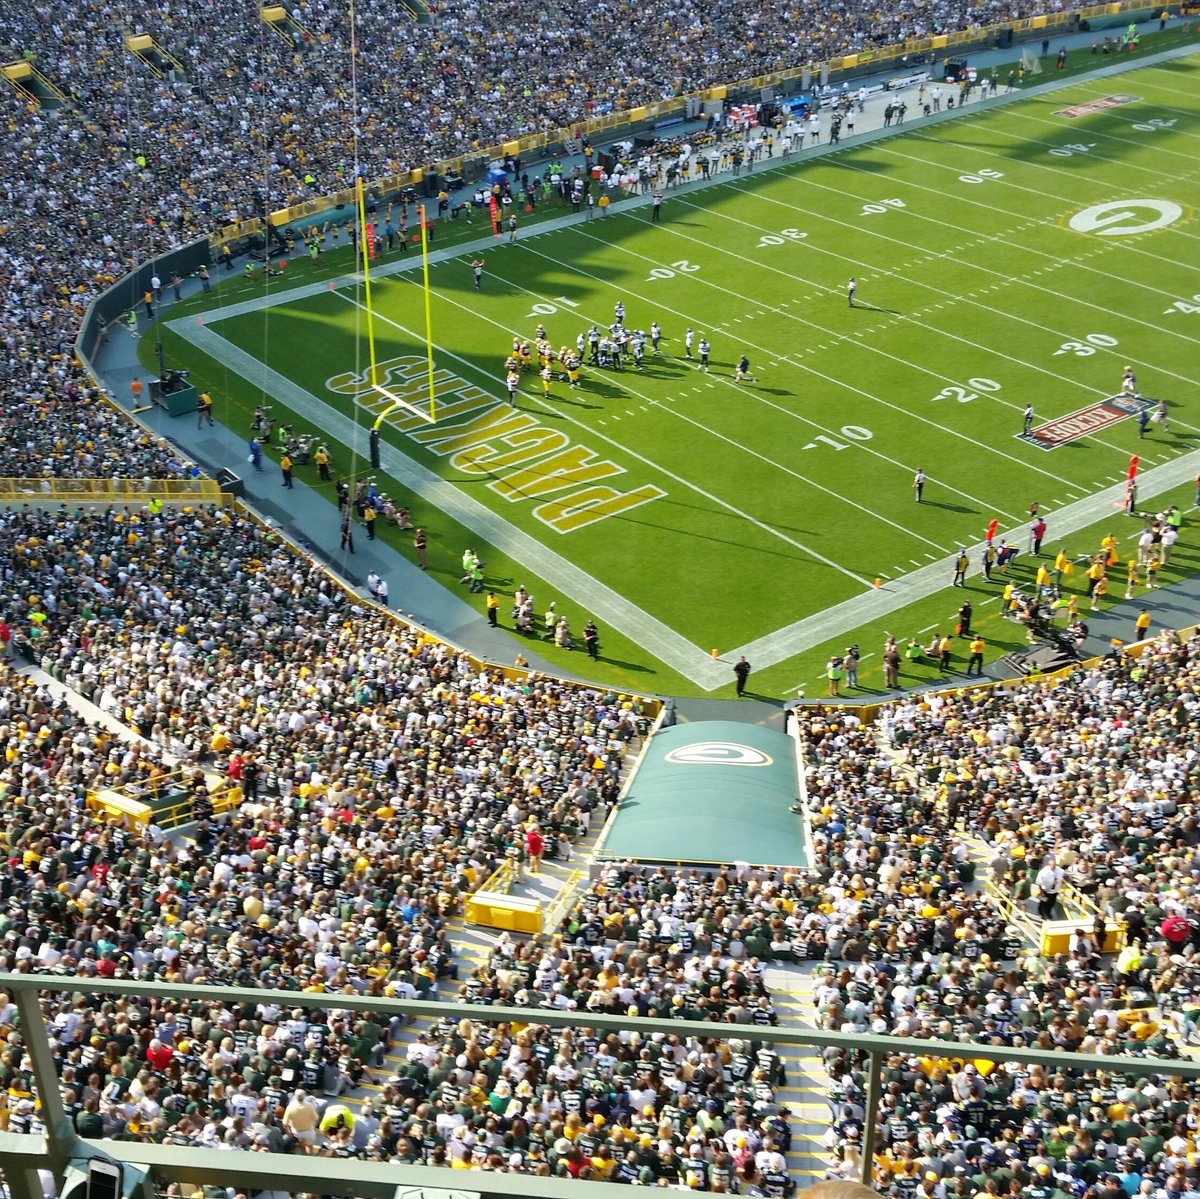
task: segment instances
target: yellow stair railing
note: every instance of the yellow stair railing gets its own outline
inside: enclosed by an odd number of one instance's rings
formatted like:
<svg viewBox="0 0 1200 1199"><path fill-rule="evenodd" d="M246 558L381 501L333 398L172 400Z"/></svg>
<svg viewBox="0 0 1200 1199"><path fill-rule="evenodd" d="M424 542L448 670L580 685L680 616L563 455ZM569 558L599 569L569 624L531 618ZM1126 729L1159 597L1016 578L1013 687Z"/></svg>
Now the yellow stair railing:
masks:
<svg viewBox="0 0 1200 1199"><path fill-rule="evenodd" d="M211 479L168 479L100 478L74 479L53 477L37 478L22 478L0 477L0 502L55 503L105 503L146 504L154 498L173 505L180 504L218 505L223 502L219 483Z"/></svg>

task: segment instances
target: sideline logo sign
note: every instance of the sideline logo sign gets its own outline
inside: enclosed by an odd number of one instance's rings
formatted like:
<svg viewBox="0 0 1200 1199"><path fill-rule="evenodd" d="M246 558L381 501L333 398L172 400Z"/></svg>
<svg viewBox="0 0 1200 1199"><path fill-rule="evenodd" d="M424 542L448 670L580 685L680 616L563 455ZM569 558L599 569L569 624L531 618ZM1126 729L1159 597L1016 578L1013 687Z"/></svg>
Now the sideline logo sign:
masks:
<svg viewBox="0 0 1200 1199"><path fill-rule="evenodd" d="M1127 94L1117 94L1111 96L1095 99L1079 105L1071 106L1055 112L1055 114L1071 119L1093 114L1138 101L1140 97Z"/></svg>
<svg viewBox="0 0 1200 1199"><path fill-rule="evenodd" d="M1117 395L1043 424L1031 430L1029 434L1017 434L1017 438L1045 450L1051 450L1099 431L1138 413L1156 407L1156 401L1139 396Z"/></svg>

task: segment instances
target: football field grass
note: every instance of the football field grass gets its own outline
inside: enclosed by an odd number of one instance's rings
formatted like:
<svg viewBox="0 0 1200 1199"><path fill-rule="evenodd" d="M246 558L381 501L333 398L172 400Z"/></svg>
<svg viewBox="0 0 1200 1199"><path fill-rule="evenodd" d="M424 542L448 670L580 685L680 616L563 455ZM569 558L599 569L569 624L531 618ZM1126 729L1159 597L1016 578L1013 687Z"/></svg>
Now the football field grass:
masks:
<svg viewBox="0 0 1200 1199"><path fill-rule="evenodd" d="M771 694L818 686L826 657L855 640L870 652L886 627L904 638L948 619L963 596L948 587L959 547L971 556L970 592L995 655L1018 640L989 604L1000 588L979 578L978 551L989 521L1022 544L1034 501L1048 522L1047 552L1091 553L1113 525L1128 548L1141 525L1117 515L1130 455L1138 454L1147 492L1192 503L1190 458L1200 432L1200 236L1190 206L1200 172L1200 58L1189 57L928 124L848 143L833 153L666 194L658 224L646 204L616 204L607 217L524 231L515 243L466 248L430 268L438 416L431 424L401 409L383 424L385 488L431 531L431 567L455 587L463 548L477 547L498 590L529 585L541 609L553 598L577 631L590 614L601 624L606 662L582 672L579 655L562 655L564 667L644 690L704 693L731 682L730 663L743 648L756 668L751 689ZM259 293L221 310L212 295L168 330L167 349L213 388L235 427L266 397L297 426L329 437L340 471L365 454L365 430L383 405L367 383L366 302L346 249L335 264L294 263L265 304ZM515 337L530 339L540 322L556 348L611 320L621 301L627 328L663 327L662 352L620 372L584 366L578 390L524 371L516 410L506 404L503 363ZM388 390L428 411L421 272L408 270L373 275L374 339ZM1134 404L1113 403L1129 365L1145 398L1166 401L1170 422L1140 439ZM685 352L686 329L712 343L707 371ZM474 289L470 261L483 255L483 288ZM750 358L752 381L733 378L741 355ZM1028 404L1034 406L1033 437L1021 436ZM927 479L918 504L912 483L918 469ZM1023 552L1017 576L1033 573Z"/></svg>

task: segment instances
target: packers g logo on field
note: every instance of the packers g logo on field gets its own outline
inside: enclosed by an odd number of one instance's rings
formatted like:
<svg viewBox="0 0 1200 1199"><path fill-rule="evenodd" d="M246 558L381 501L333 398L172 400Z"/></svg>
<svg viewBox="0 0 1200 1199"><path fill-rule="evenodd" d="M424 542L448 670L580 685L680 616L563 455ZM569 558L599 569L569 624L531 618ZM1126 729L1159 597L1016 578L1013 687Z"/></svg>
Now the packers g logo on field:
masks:
<svg viewBox="0 0 1200 1199"><path fill-rule="evenodd" d="M1067 225L1076 232L1106 237L1137 235L1169 226L1185 215L1184 207L1172 201L1141 198L1129 200L1108 202L1089 206L1070 215Z"/></svg>
<svg viewBox="0 0 1200 1199"><path fill-rule="evenodd" d="M757 749L736 743L713 741L697 743L672 750L665 757L665 761L677 764L717 765L747 767L771 766L774 761L770 756Z"/></svg>

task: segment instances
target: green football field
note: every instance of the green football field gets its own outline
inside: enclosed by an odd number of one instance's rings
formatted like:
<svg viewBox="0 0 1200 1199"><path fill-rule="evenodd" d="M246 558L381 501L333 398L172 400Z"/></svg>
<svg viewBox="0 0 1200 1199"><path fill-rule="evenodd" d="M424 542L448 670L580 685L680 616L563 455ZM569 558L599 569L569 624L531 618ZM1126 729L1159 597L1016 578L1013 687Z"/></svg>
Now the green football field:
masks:
<svg viewBox="0 0 1200 1199"><path fill-rule="evenodd" d="M385 488L431 530L431 567L455 588L462 549L475 545L500 591L526 583L542 608L553 597L577 630L590 614L601 624L606 661L590 674L637 689L704 694L731 684L730 663L744 651L755 667L752 689L771 694L818 686L826 656L855 640L872 651L885 628L906 636L946 621L962 598L948 587L960 546L971 556L971 594L996 654L1015 640L988 603L1000 590L979 578L978 552L989 521L1025 549L1031 503L1048 521L1047 551L1091 552L1111 527L1130 544L1136 523L1118 515L1130 455L1138 454L1143 507L1192 498L1200 368L1200 236L1189 204L1200 176L1200 58L1189 57L989 108L859 141L807 162L800 156L701 188L668 191L658 224L645 204L616 205L607 217L523 228L517 242L462 247L430 267L437 419L430 423L421 272L378 261L372 279L375 350L386 392L409 402L383 423ZM168 347L241 415L264 397L331 441L339 468L366 471L366 429L388 401L368 385L367 305L347 248L321 264L294 263L271 291L207 296L169 325ZM663 327L662 353L620 372L584 366L578 390L556 378L547 397L535 370L524 373L516 410L506 404L503 363L513 340L544 324L556 348L611 320L621 301L627 328ZM1147 401L1166 400L1170 430L1153 421L1140 440L1136 404L1120 397L1127 365ZM707 372L684 353L687 328L712 343ZM474 290L470 261L483 255L483 289ZM733 378L741 355L750 358L752 381ZM912 486L918 469L926 478L920 504ZM1023 435L1025 406L1034 406L1031 435ZM1032 573L1023 551L1017 576Z"/></svg>

